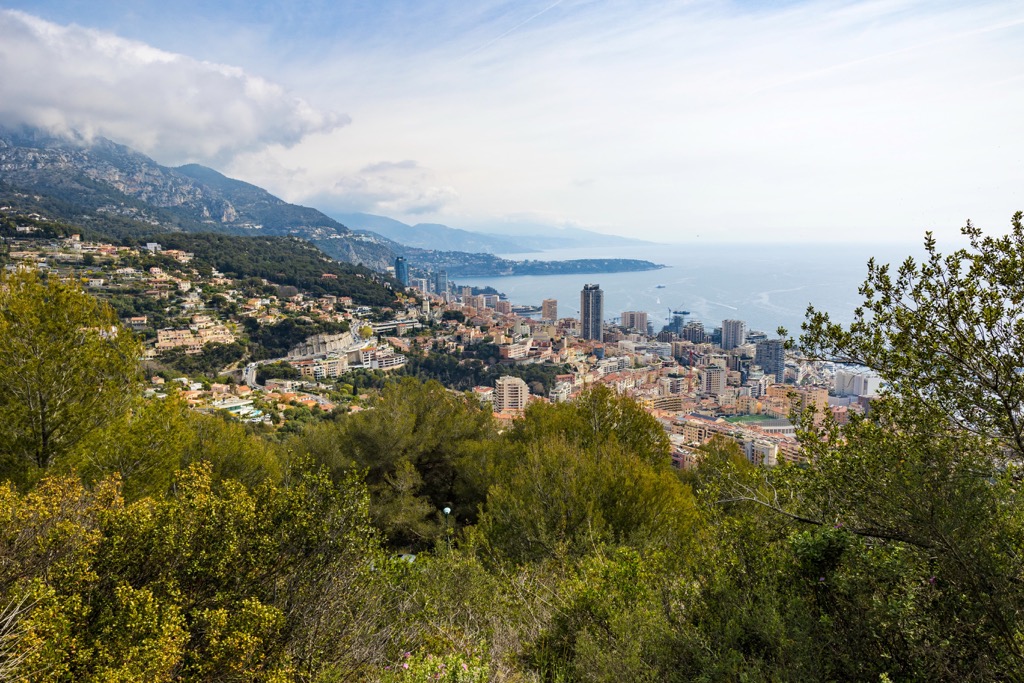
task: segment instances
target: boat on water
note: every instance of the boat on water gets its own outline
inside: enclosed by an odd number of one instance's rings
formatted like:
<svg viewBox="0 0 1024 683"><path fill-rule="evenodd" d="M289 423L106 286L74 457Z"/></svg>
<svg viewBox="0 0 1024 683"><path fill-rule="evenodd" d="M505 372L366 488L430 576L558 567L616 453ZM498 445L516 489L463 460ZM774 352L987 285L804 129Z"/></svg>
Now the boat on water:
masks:
<svg viewBox="0 0 1024 683"><path fill-rule="evenodd" d="M664 284L659 284L655 286L658 289L662 289L666 287Z"/></svg>

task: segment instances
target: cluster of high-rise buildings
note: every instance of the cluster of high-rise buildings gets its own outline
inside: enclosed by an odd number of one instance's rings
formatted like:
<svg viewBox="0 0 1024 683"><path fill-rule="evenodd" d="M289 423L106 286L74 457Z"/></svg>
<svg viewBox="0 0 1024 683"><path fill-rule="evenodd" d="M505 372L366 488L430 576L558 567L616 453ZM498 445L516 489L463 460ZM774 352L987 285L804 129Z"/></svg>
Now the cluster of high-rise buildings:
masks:
<svg viewBox="0 0 1024 683"><path fill-rule="evenodd" d="M793 412L813 407L818 420L829 414L843 424L849 412L867 410L868 398L879 390L878 377L858 370L817 364L787 355L786 341L751 329L743 319L727 319L713 327L689 318L688 311L672 311L672 320L658 333L653 330L647 311L622 311L615 322L605 318L604 293L598 283L582 285L578 318L559 318L557 299L546 299L526 317L513 314L511 304L500 295L464 287L451 289L446 280L442 293L429 297L437 306L434 315L440 317L442 308L461 311L465 322L451 323L433 345L457 350L486 339L497 346L501 364L515 365L550 362L571 368L540 400L525 382L510 375L500 378L494 387L476 387L478 398L492 403L496 416L520 415L530 400L568 401L586 387L599 382L635 398L661 417L680 452L717 433L738 441L752 461L767 464L800 457L793 438L795 427L785 419Z"/></svg>
<svg viewBox="0 0 1024 683"><path fill-rule="evenodd" d="M407 260L400 256L395 259L394 268L394 276L404 287L413 287L424 293L435 294L447 299L450 287L446 270L425 273L423 277L412 277Z"/></svg>
<svg viewBox="0 0 1024 683"><path fill-rule="evenodd" d="M785 341L780 339L769 339L761 332L751 338L750 331L745 321L736 319L723 320L719 336L719 347L725 351L732 351L753 341L755 348L754 365L758 366L764 374L772 376L779 384L785 380ZM605 339L604 310L604 294L599 284L585 284L581 292L579 338L601 342ZM678 311L659 341L688 341L692 343L706 343L714 340L705 333L703 324L697 321L686 322L682 311ZM647 311L623 311L620 317L620 328L627 332L647 335L651 333ZM725 382L712 371L707 382L712 387ZM672 329L674 324L677 330Z"/></svg>

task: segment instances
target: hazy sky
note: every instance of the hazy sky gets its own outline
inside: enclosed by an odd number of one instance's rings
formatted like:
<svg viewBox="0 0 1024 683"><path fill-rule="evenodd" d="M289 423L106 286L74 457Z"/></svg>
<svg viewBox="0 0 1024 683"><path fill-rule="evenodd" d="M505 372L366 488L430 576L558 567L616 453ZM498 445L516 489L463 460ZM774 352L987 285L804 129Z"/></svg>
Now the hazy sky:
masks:
<svg viewBox="0 0 1024 683"><path fill-rule="evenodd" d="M294 201L326 210L375 212L409 222L441 222L466 229L529 220L660 240L918 240L927 228L949 239L968 218L989 231L1003 231L1024 199L1024 2L920 2L821 2L593 2L588 0L480 2L204 2L0 0L0 121L79 129L132 145L168 165L197 160Z"/></svg>

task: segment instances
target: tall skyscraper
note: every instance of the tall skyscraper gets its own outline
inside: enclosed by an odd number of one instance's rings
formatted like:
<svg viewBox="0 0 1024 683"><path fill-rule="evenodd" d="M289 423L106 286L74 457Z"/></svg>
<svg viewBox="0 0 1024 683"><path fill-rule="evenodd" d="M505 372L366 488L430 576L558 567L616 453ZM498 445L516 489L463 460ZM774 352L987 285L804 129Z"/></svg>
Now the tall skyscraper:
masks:
<svg viewBox="0 0 1024 683"><path fill-rule="evenodd" d="M783 383L785 376L785 348L783 339L772 339L760 342L756 346L755 363L760 366L766 375L774 375L776 383Z"/></svg>
<svg viewBox="0 0 1024 683"><path fill-rule="evenodd" d="M395 278L404 286L409 286L409 276L408 265L404 257L398 256L395 261Z"/></svg>
<svg viewBox="0 0 1024 683"><path fill-rule="evenodd" d="M643 333L647 333L648 321L648 316L646 311L624 311L621 316L621 326L629 330L634 330Z"/></svg>
<svg viewBox="0 0 1024 683"><path fill-rule="evenodd" d="M448 277L446 270L442 270L434 274L435 292L443 297L448 293L449 287Z"/></svg>
<svg viewBox="0 0 1024 683"><path fill-rule="evenodd" d="M557 305L557 299L544 299L542 302L541 319L554 322L558 320Z"/></svg>
<svg viewBox="0 0 1024 683"><path fill-rule="evenodd" d="M581 322L581 338L599 341L603 341L603 292L598 284L586 284L581 292L580 318Z"/></svg>
<svg viewBox="0 0 1024 683"><path fill-rule="evenodd" d="M721 348L725 350L731 350L745 343L747 331L747 327L745 321L729 319L722 322L722 339Z"/></svg>

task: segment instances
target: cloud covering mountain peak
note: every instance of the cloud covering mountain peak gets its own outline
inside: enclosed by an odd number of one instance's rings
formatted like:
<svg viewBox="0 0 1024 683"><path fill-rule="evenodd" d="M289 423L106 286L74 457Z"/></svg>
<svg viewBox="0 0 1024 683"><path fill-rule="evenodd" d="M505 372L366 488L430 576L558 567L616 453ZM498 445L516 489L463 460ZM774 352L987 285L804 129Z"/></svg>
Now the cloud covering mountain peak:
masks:
<svg viewBox="0 0 1024 683"><path fill-rule="evenodd" d="M292 146L310 134L327 133L351 122L347 115L318 109L277 84L233 66L202 61L108 33L75 25L61 26L18 11L0 10L0 124L37 126L59 134L74 131L87 138L100 135L128 144L168 164L190 161L219 162L235 154L272 145Z"/></svg>

